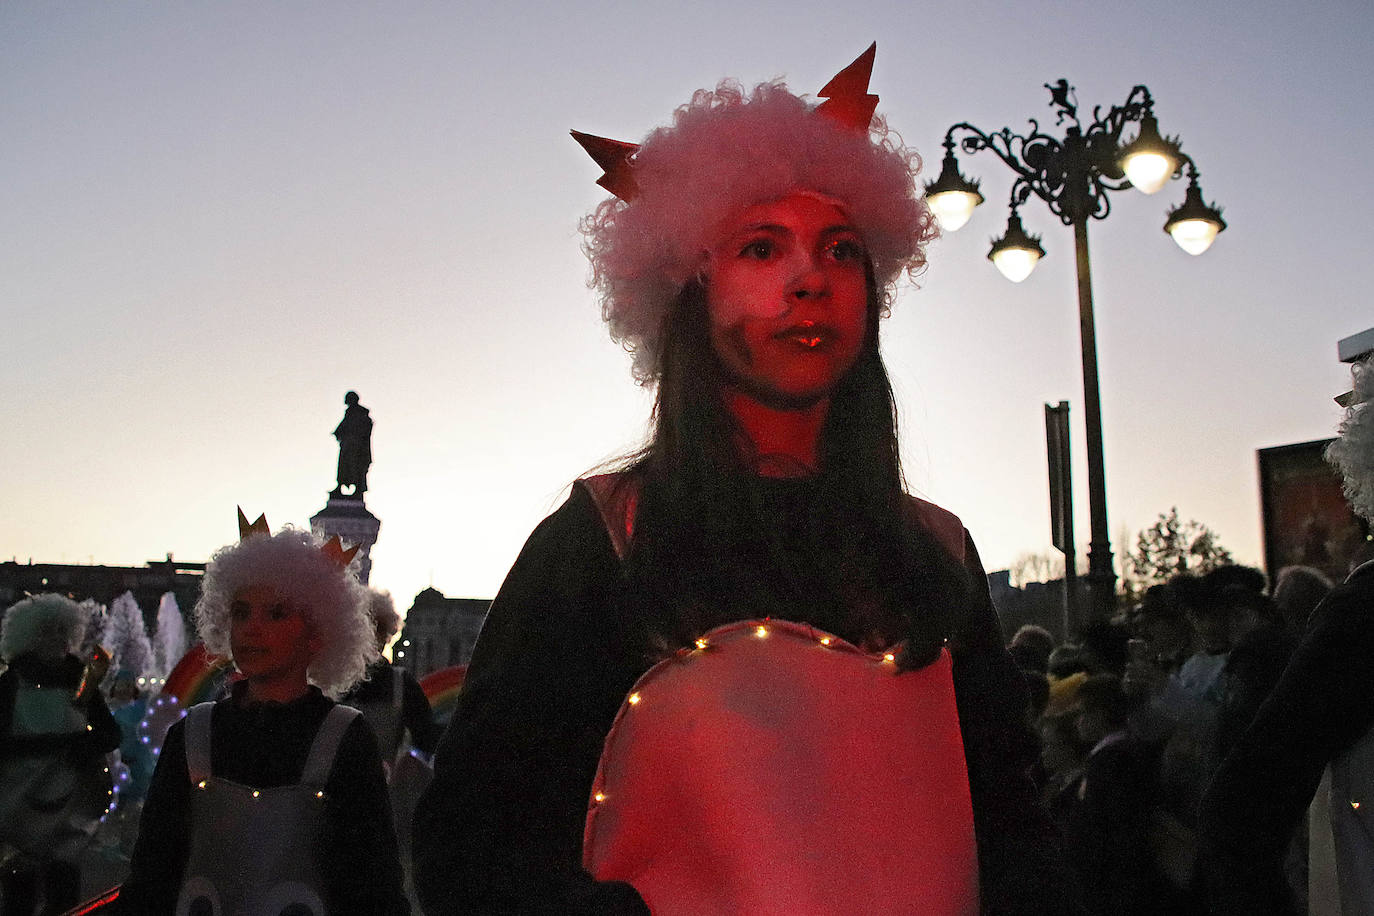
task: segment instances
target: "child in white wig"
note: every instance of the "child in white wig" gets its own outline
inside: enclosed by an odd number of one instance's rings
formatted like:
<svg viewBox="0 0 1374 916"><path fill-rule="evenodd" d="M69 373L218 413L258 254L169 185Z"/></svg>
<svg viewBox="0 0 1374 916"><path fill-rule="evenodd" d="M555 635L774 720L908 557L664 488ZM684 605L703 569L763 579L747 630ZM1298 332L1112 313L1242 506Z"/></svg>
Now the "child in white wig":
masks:
<svg viewBox="0 0 1374 916"><path fill-rule="evenodd" d="M40 594L17 602L5 612L0 639L0 658L9 666L0 676L0 847L7 855L2 872L4 912L25 915L34 911L41 886L46 912L61 912L78 903L80 888L79 860L109 802L110 783L105 755L119 746L119 730L98 688L109 662L103 653L89 664L76 656L85 634L88 614L72 600L57 594Z"/></svg>
<svg viewBox="0 0 1374 916"><path fill-rule="evenodd" d="M1358 566L1317 605L1280 679L1217 772L1203 800L1200 831L1213 913L1265 914L1304 911L1340 913L1374 913L1374 839L1367 800L1374 798L1374 560ZM1352 366L1354 386L1344 420L1325 457L1339 470L1350 507L1367 522L1374 523L1374 356ZM1295 831L1307 819L1310 853L1308 883L1294 894L1286 879L1286 856Z"/></svg>
<svg viewBox="0 0 1374 916"><path fill-rule="evenodd" d="M658 392L649 443L605 473L578 480L567 502L534 531L491 606L415 824L415 885L427 913L978 913L1074 913L1072 885L1028 775L1039 745L1024 721L1024 684L1003 643L978 557L958 517L906 493L900 468L894 399L878 340L899 279L919 273L936 226L913 181L920 161L874 113L873 47L821 89L819 105L774 81L749 90L730 80L700 91L639 145L573 133L606 173L597 183L614 194L583 221L586 249L609 333L632 353L634 377Z"/></svg>
<svg viewBox="0 0 1374 916"><path fill-rule="evenodd" d="M354 553L290 527L272 536L261 516L251 527L240 513L241 542L218 550L208 565L195 612L200 635L209 651L231 658L240 676L228 698L196 706L167 733L145 805L129 878L121 890L116 909L128 913L213 913L386 914L407 912L384 774L375 737L358 712L331 699L357 682L373 653L373 627L366 608L366 594L347 567Z"/></svg>
<svg viewBox="0 0 1374 916"><path fill-rule="evenodd" d="M367 669L366 677L343 696L342 702L359 709L372 727L377 737L385 764L393 762L408 733L410 746L427 760L432 754L437 741L432 710L423 690L408 670L395 666L381 653L400 630L402 621L389 592L369 589L368 608L373 622L376 652Z"/></svg>
<svg viewBox="0 0 1374 916"><path fill-rule="evenodd" d="M439 736L432 709L422 687L407 669L394 665L381 653L397 634L402 622L390 593L369 588L369 610L374 626L376 655L368 667L366 678L341 698L341 702L360 710L377 736L390 786L398 845L404 863L410 852L411 824L415 802L431 778L430 761Z"/></svg>

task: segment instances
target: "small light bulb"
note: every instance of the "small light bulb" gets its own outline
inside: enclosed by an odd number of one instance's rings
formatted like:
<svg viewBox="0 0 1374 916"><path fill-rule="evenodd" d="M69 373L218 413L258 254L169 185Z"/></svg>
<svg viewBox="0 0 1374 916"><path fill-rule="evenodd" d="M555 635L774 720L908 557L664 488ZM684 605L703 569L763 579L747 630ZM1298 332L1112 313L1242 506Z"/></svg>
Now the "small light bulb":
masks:
<svg viewBox="0 0 1374 916"><path fill-rule="evenodd" d="M890 663L895 662L895 654L890 652L884 654L883 659L886 662Z"/></svg>
<svg viewBox="0 0 1374 916"><path fill-rule="evenodd" d="M765 638L768 634L768 630L766 626L760 625L755 629L755 635L759 638Z"/></svg>
<svg viewBox="0 0 1374 916"><path fill-rule="evenodd" d="M600 792L596 792L594 796L594 801L599 804L605 801L606 797L604 793Z"/></svg>
<svg viewBox="0 0 1374 916"><path fill-rule="evenodd" d="M1360 806L1360 802L1356 801L1351 801L1350 804L1353 809L1358 810Z"/></svg>
<svg viewBox="0 0 1374 916"><path fill-rule="evenodd" d="M831 638L827 636L820 638L820 644L824 646L829 646L831 643Z"/></svg>
<svg viewBox="0 0 1374 916"><path fill-rule="evenodd" d="M701 649L703 650L708 647L708 642L705 637L701 637L696 639L695 644L697 649Z"/></svg>
<svg viewBox="0 0 1374 916"><path fill-rule="evenodd" d="M640 702L641 698L638 693L632 693L627 697L629 705L636 705Z"/></svg>
<svg viewBox="0 0 1374 916"><path fill-rule="evenodd" d="M197 787L201 789L205 789L207 785L206 780L198 781Z"/></svg>
<svg viewBox="0 0 1374 916"><path fill-rule="evenodd" d="M323 791L321 790L322 791L317 791L316 796L318 798L322 799L324 795Z"/></svg>
<svg viewBox="0 0 1374 916"><path fill-rule="evenodd" d="M93 731L93 727L90 723L86 725L86 730L89 732Z"/></svg>
<svg viewBox="0 0 1374 916"><path fill-rule="evenodd" d="M253 798L257 798L261 795L260 794L259 790L255 790L251 793Z"/></svg>

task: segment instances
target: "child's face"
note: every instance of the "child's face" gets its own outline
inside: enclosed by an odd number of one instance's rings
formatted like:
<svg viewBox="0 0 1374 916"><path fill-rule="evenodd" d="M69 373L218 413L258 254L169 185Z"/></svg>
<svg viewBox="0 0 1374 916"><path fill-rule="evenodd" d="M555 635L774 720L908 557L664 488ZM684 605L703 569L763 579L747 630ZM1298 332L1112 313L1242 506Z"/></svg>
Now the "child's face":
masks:
<svg viewBox="0 0 1374 916"><path fill-rule="evenodd" d="M230 643L234 664L250 683L250 690L266 699L287 699L305 690L307 669L318 647L308 619L300 609L285 600L270 586L254 585L236 592L230 608Z"/></svg>

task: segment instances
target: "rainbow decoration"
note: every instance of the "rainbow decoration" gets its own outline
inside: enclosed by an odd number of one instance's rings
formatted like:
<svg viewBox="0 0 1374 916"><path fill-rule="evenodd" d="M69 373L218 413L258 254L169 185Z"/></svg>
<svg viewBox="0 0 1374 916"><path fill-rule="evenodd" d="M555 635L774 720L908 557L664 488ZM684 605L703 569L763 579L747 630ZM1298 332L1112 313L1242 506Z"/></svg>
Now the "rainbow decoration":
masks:
<svg viewBox="0 0 1374 916"><path fill-rule="evenodd" d="M431 672L420 679L419 683L429 701L436 723L443 725L450 719L457 704L466 675L467 666L452 666Z"/></svg>
<svg viewBox="0 0 1374 916"><path fill-rule="evenodd" d="M232 670L232 664L229 659L209 654L202 643L197 643L185 654L168 675L161 691L161 697L174 697L184 709L197 703L218 698Z"/></svg>
<svg viewBox="0 0 1374 916"><path fill-rule="evenodd" d="M149 702L148 710L139 726L139 739L150 748L155 757L159 753L168 729L183 716L189 707L198 703L221 698L235 671L229 659L209 654L202 643L198 643L185 654L168 675L160 693Z"/></svg>

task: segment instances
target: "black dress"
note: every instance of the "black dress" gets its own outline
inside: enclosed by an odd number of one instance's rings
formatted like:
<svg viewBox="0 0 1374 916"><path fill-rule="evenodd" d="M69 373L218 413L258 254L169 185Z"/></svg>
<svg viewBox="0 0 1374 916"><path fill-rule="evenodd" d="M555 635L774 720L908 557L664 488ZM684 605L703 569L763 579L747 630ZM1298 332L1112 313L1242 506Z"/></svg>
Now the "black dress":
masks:
<svg viewBox="0 0 1374 916"><path fill-rule="evenodd" d="M436 780L420 803L415 820L415 885L426 913L648 913L632 886L597 881L581 867L583 830L590 789L608 731L625 696L653 661L637 626L647 612L630 589L603 519L586 485L579 483L566 503L534 530L494 601L475 650L459 706L436 754ZM1056 836L1038 807L1028 770L1038 754L1038 741L1026 726L1024 684L1005 649L978 557L962 531L975 601L958 609L949 645L974 814L984 913L1077 913L1073 883L1062 861ZM769 481L762 485L782 515L807 511L808 481ZM817 620L824 602L788 615L857 643L841 619Z"/></svg>

